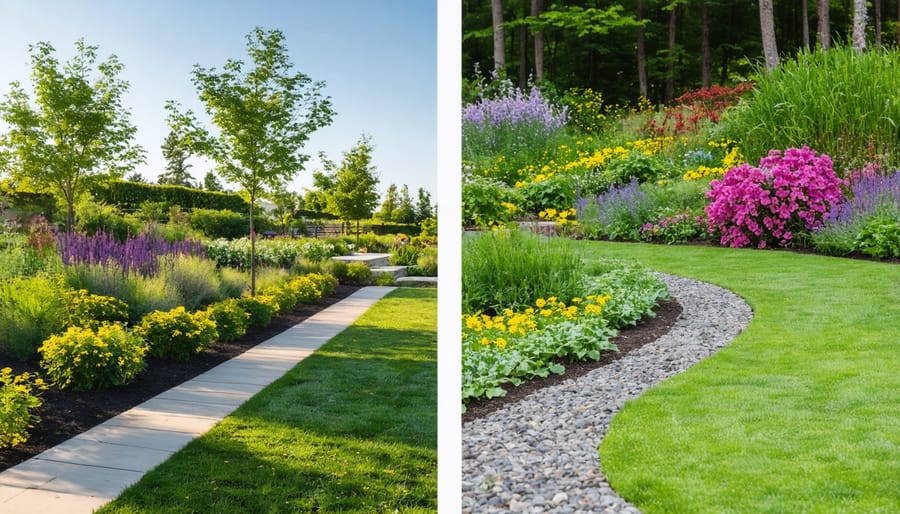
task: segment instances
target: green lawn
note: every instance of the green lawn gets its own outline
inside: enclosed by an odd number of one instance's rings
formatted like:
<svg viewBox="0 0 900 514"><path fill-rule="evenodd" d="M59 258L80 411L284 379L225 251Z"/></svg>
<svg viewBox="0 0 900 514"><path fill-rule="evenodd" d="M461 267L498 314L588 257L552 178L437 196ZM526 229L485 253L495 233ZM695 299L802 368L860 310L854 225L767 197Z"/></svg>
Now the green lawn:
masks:
<svg viewBox="0 0 900 514"><path fill-rule="evenodd" d="M339 512L432 512L437 509L436 374L437 306L435 289L401 288L386 296L347 329L240 408L205 435L195 440L100 511L104 513L194 512L199 513Z"/></svg>
<svg viewBox="0 0 900 514"><path fill-rule="evenodd" d="M717 284L742 296L754 310L753 322L731 345L684 373L661 384L627 405L615 418L600 448L601 464L615 490L645 512L721 513L738 512L900 512L900 266L782 252L687 246L663 246L586 242L581 247L591 256L609 256L635 259L655 269Z"/></svg>

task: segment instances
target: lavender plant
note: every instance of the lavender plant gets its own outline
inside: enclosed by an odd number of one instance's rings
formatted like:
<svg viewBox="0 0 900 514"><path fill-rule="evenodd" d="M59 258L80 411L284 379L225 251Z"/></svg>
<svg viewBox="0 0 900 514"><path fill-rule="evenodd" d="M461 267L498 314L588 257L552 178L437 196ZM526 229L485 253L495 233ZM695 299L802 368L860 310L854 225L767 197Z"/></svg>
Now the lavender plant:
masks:
<svg viewBox="0 0 900 514"><path fill-rule="evenodd" d="M851 194L842 202L831 209L825 216L823 226L811 234L812 244L817 251L831 255L847 255L857 251L878 257L886 257L900 255L900 211L900 171L886 175L870 173L851 174Z"/></svg>
<svg viewBox="0 0 900 514"><path fill-rule="evenodd" d="M205 256L203 245L198 241L189 240L178 242L169 242L162 238L143 233L128 239L123 243L118 242L112 235L103 232L99 232L92 236L76 233L61 233L57 235L57 248L64 264L68 266L79 264L99 264L105 266L115 262L125 274L134 271L144 276L152 276L158 272L158 256L188 255Z"/></svg>
<svg viewBox="0 0 900 514"><path fill-rule="evenodd" d="M640 229L644 224L655 220L657 205L655 197L646 195L634 177L629 184L612 187L608 192L592 197L578 197L575 203L580 229L586 237L595 238L624 239L637 240L640 236Z"/></svg>

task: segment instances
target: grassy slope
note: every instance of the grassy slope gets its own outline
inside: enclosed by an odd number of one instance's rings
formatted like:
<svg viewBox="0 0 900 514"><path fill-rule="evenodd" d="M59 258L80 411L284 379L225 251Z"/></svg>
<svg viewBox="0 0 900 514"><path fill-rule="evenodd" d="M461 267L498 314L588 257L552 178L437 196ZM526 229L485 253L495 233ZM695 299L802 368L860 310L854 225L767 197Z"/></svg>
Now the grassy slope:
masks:
<svg viewBox="0 0 900 514"><path fill-rule="evenodd" d="M900 512L900 266L781 252L697 247L674 247L586 242L582 246L591 254L636 259L658 270L711 282L740 294L754 308L754 318L747 330L716 355L631 402L616 416L600 450L602 465L615 489L646 512Z"/></svg>
<svg viewBox="0 0 900 514"><path fill-rule="evenodd" d="M383 511L430 512L436 510L436 290L403 288L391 293L349 327L202 437L195 440L101 511L105 513L160 512L259 513L268 512L379 512Z"/></svg>

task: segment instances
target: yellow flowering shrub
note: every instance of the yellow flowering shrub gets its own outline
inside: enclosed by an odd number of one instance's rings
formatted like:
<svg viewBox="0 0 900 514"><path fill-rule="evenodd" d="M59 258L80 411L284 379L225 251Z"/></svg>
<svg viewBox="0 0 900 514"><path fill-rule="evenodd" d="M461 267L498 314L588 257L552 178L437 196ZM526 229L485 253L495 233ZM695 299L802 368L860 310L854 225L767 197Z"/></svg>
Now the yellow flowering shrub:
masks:
<svg viewBox="0 0 900 514"><path fill-rule="evenodd" d="M48 388L38 375L27 372L13 376L11 367L0 368L0 448L13 447L28 440L28 430L41 420L37 415L33 414L33 410L40 406L42 402L36 392Z"/></svg>
<svg viewBox="0 0 900 514"><path fill-rule="evenodd" d="M163 359L186 360L192 356L201 352L211 344L217 337L216 325L208 311L189 313L182 305L169 311L155 311L146 315L134 329L135 334L145 339L150 347L150 355Z"/></svg>
<svg viewBox="0 0 900 514"><path fill-rule="evenodd" d="M119 324L104 324L95 329L87 327L70 326L65 333L54 335L45 340L39 349L41 360L40 364L54 384L61 389L69 388L82 391L99 390L128 383L145 367L144 357L149 349L142 339Z"/></svg>

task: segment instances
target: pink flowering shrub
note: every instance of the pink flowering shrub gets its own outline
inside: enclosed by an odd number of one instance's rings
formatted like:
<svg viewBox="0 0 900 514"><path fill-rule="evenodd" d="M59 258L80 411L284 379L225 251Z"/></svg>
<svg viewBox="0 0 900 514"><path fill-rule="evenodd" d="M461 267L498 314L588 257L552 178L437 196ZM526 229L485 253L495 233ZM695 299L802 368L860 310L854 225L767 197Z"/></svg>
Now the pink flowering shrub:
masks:
<svg viewBox="0 0 900 514"><path fill-rule="evenodd" d="M710 230L721 235L720 244L735 247L754 245L762 249L770 244L787 246L798 232L819 228L822 224L823 216L843 199L841 186L845 183L834 174L831 159L805 147L789 148L783 154L777 150L770 151L767 157L761 159L758 168L745 163L729 170L721 180L713 180L706 194L711 201L706 209Z"/></svg>

